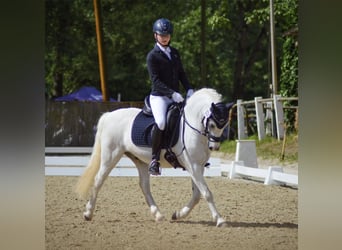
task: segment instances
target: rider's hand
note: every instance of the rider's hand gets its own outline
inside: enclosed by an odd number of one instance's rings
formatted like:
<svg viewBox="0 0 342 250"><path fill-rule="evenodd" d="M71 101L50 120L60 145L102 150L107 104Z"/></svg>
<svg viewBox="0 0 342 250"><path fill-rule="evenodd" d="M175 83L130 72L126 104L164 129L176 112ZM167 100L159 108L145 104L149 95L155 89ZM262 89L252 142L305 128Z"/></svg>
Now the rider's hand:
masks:
<svg viewBox="0 0 342 250"><path fill-rule="evenodd" d="M172 98L174 102L179 103L184 101L184 99L180 93L176 92L175 91L172 95Z"/></svg>
<svg viewBox="0 0 342 250"><path fill-rule="evenodd" d="M190 89L187 91L186 98L189 98L191 96L193 96L191 95L195 92L194 91L193 89Z"/></svg>

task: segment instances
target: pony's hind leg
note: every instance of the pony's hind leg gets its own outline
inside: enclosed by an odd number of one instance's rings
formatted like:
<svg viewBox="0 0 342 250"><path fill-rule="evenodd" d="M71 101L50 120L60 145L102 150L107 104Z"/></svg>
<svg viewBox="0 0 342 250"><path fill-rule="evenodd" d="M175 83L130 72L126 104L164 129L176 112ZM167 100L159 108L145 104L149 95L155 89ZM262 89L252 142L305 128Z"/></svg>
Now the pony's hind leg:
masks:
<svg viewBox="0 0 342 250"><path fill-rule="evenodd" d="M100 168L95 177L94 184L91 190L91 192L89 200L87 204L86 205L86 209L84 213L83 214L84 219L87 220L91 220L93 216L93 212L95 207L96 202L98 193L103 184L105 180L108 176L111 171L123 155L119 151L111 153L112 152L108 150L106 153L103 149L101 157L101 163Z"/></svg>
<svg viewBox="0 0 342 250"><path fill-rule="evenodd" d="M96 202L98 193L103 184L104 181L109 174L111 172L112 168L105 166L101 164L100 170L99 171L95 177L94 184L91 190L91 194L89 200L86 205L86 209L84 213L83 214L84 219L89 221L90 220L91 220L93 216L93 212L95 207Z"/></svg>
<svg viewBox="0 0 342 250"><path fill-rule="evenodd" d="M138 170L139 176L139 184L142 191L145 197L145 199L150 209L151 213L154 217L156 221L160 221L164 220L164 216L161 213L154 200L150 190L150 176L148 172L148 164L145 163L134 157L132 157L128 155L135 164Z"/></svg>
<svg viewBox="0 0 342 250"><path fill-rule="evenodd" d="M187 205L180 210L179 211L175 211L173 215L172 216L172 220L178 220L184 218L189 215L189 214L195 206L200 201L201 195L200 191L199 190L193 181L192 179L192 191L193 191L191 199Z"/></svg>

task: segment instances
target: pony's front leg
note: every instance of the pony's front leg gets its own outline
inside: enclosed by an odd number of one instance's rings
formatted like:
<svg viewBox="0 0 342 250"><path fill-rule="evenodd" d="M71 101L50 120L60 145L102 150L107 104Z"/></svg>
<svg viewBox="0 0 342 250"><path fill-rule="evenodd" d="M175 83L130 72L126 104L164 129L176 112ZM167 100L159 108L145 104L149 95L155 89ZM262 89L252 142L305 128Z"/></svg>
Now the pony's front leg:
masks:
<svg viewBox="0 0 342 250"><path fill-rule="evenodd" d="M193 181L192 179L192 191L193 191L191 199L187 205L180 210L179 211L175 211L173 215L172 216L172 220L178 220L184 218L189 215L189 214L191 211L200 200L201 194L199 190Z"/></svg>
<svg viewBox="0 0 342 250"><path fill-rule="evenodd" d="M216 226L219 227L226 226L226 222L218 212L218 211L214 202L214 199L212 194L208 187L203 175L203 172L202 174L194 172L191 176L194 183L195 183L199 190L201 194L207 202L210 210L212 214L213 221L216 222Z"/></svg>
<svg viewBox="0 0 342 250"><path fill-rule="evenodd" d="M150 209L150 211L152 215L155 219L156 221L160 221L164 220L164 216L161 213L154 200L150 190L150 177L148 171L148 167L145 163L139 162L141 163L135 162L136 165L139 173L139 181L140 187L145 197L145 199Z"/></svg>

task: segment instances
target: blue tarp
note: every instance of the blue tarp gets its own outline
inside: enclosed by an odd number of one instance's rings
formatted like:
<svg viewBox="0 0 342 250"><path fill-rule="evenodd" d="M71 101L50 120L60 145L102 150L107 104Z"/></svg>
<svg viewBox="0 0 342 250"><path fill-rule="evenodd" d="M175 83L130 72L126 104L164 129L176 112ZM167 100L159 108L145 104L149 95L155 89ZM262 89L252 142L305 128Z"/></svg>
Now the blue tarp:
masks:
<svg viewBox="0 0 342 250"><path fill-rule="evenodd" d="M99 90L94 87L90 86L85 86L73 92L72 93L61 97L55 98L55 101L103 101L102 94ZM116 101L115 99L111 98L109 98L109 101Z"/></svg>

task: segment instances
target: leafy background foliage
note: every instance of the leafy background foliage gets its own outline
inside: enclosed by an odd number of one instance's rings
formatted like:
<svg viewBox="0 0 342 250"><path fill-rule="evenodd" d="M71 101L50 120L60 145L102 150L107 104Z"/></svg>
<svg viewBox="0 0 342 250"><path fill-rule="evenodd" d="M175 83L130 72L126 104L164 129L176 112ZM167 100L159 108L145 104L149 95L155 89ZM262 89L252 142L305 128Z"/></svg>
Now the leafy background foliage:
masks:
<svg viewBox="0 0 342 250"><path fill-rule="evenodd" d="M174 23L174 33L172 37L172 45L180 51L185 69L192 84L197 88L208 86L217 89L228 102L242 99L249 100L256 96L269 97L271 80L270 68L269 15L269 0L197 1L166 0L162 1L101 0L102 24L104 43L107 84L109 95L115 98L120 92L123 101L140 101L149 93L151 85L146 67L146 55L154 45L152 30L153 23L157 18L164 17L168 18ZM46 0L45 68L46 96L51 99L71 92L85 85L94 86L100 89L100 85L93 1L87 0L60 1ZM297 40L298 26L298 0L274 0L277 59L279 82L279 92L284 96L298 96L298 44ZM205 20L201 19L201 9L205 9ZM205 49L203 57L201 47L204 43Z"/></svg>

